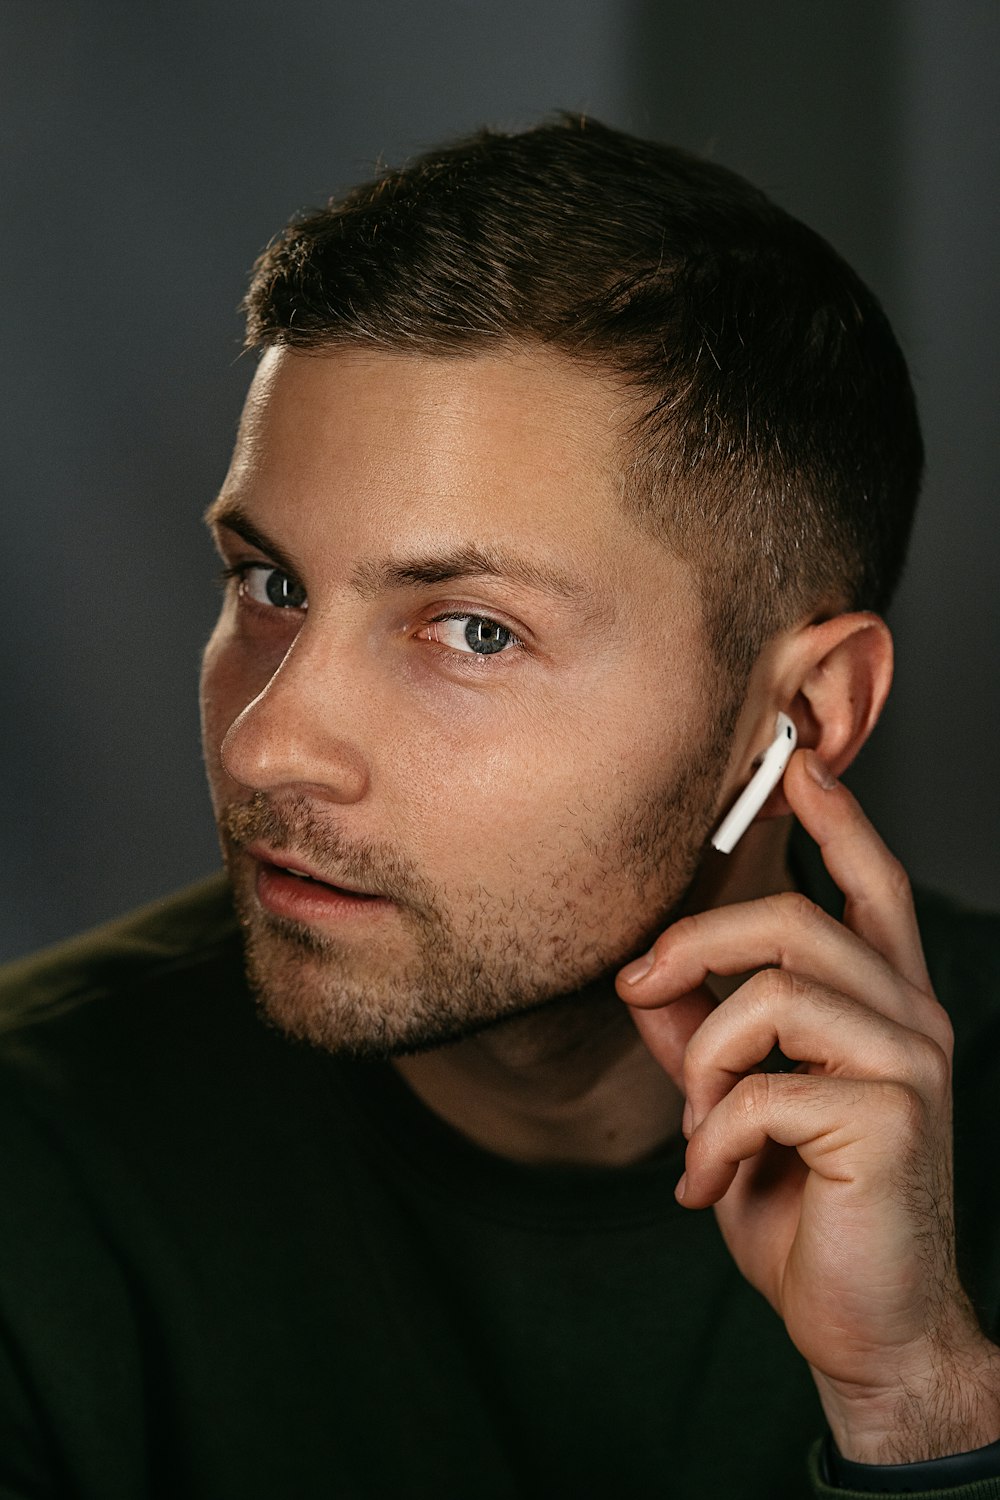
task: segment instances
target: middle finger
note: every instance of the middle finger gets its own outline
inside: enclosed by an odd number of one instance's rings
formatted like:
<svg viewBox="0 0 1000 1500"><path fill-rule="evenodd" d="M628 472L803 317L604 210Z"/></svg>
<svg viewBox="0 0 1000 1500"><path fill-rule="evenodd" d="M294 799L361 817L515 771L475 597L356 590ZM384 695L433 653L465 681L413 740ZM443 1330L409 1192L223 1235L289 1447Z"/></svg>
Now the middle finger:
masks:
<svg viewBox="0 0 1000 1500"><path fill-rule="evenodd" d="M757 1068L777 1046L788 1057L828 1076L888 1080L910 1086L929 1102L939 1102L947 1093L950 1069L945 1051L928 1037L816 981L774 969L760 971L707 1017L687 1044L682 1081L690 1105L694 1128L720 1102L743 1076Z"/></svg>

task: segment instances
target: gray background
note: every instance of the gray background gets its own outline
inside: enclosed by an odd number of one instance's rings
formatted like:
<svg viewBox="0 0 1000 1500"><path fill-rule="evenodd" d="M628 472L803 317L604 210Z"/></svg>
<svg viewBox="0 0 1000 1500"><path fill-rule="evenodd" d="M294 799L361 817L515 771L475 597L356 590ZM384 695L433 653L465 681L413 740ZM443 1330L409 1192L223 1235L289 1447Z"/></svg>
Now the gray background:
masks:
<svg viewBox="0 0 1000 1500"><path fill-rule="evenodd" d="M997 139L994 100L1000 60L1000 4L995 0L375 0L172 0L0 0L0 201L2 328L3 643L1 953L16 954L158 894L215 867L214 836L199 763L194 685L198 655L214 614L213 563L198 518L221 479L250 365L240 357L237 305L250 261L290 214L406 153L482 123L525 125L556 106L589 111L616 124L708 152L750 176L833 240L883 297L912 362L925 420L931 469L909 576L894 613L900 660L893 704L853 780L913 875L979 903L998 904L997 544L992 487L997 445Z"/></svg>

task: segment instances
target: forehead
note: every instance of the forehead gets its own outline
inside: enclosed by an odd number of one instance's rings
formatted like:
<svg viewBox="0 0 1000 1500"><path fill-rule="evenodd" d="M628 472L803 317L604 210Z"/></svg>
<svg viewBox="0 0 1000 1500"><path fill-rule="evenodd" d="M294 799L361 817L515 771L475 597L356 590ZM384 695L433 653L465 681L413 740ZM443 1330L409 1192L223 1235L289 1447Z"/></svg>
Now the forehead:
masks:
<svg viewBox="0 0 1000 1500"><path fill-rule="evenodd" d="M300 470L305 480L313 462L370 473L372 481L388 478L436 496L472 477L535 490L553 480L600 488L614 483L625 396L611 381L547 352L445 357L347 350L306 353L280 348L266 351L251 387L241 427L238 456L264 466L276 462Z"/></svg>
<svg viewBox="0 0 1000 1500"><path fill-rule="evenodd" d="M675 596L679 563L632 521L621 501L623 433L632 411L627 394L614 380L542 349L485 355L448 357L347 350L310 353L272 348L263 357L249 395L224 495L252 512L261 527L291 529L297 555L340 557L353 564L403 551L455 549L472 544L511 553L613 591L665 570Z"/></svg>

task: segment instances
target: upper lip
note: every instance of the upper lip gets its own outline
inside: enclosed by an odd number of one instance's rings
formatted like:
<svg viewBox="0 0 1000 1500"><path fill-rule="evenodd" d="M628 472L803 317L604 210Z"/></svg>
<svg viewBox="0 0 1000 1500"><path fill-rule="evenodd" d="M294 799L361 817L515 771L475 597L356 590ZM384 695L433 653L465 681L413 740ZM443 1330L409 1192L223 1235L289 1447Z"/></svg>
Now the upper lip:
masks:
<svg viewBox="0 0 1000 1500"><path fill-rule="evenodd" d="M282 850L274 850L258 842L246 846L247 852L252 858L298 874L307 876L318 881L352 893L369 895L378 894L361 886L338 877L332 879L329 873L320 870L296 854Z"/></svg>

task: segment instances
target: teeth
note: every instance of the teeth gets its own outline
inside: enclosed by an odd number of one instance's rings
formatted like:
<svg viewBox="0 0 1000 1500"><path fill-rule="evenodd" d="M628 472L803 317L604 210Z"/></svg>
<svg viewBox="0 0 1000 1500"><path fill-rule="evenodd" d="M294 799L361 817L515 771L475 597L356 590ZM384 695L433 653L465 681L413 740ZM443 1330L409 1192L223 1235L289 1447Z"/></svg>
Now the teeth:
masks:
<svg viewBox="0 0 1000 1500"><path fill-rule="evenodd" d="M303 872L287 867L281 867L288 873L296 878L303 880L311 880L312 878Z"/></svg>

